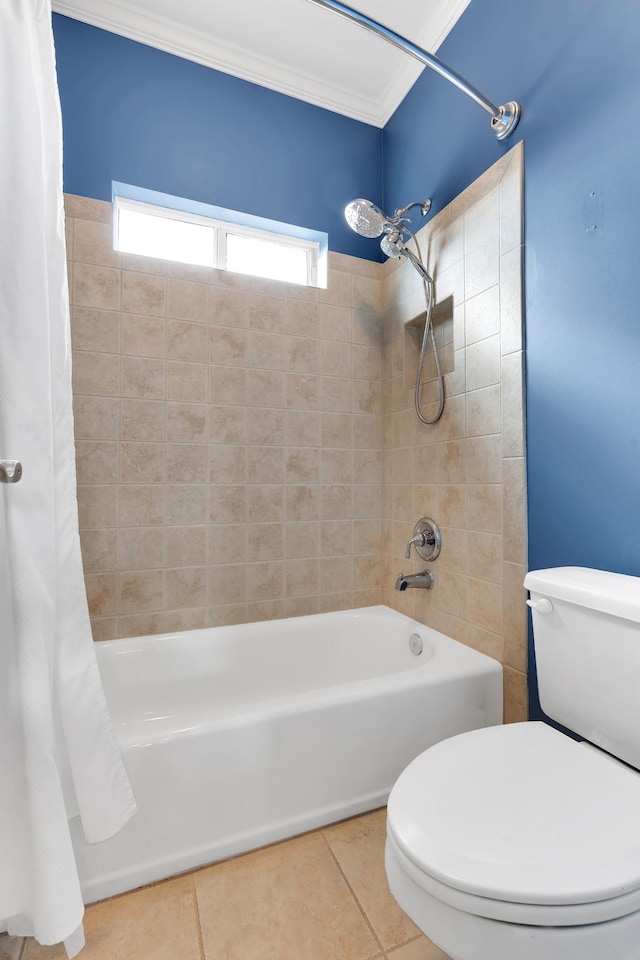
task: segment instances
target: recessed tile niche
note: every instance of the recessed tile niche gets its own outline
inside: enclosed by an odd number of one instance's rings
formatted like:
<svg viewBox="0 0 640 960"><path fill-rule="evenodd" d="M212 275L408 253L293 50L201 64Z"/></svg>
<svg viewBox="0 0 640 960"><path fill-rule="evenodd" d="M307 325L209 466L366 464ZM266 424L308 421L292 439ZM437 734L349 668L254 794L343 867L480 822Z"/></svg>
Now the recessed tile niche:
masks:
<svg viewBox="0 0 640 960"><path fill-rule="evenodd" d="M453 330L453 315L454 307L453 296L449 296L433 306L432 321L438 352L440 368L444 375L454 373L455 358ZM420 354L422 349L426 320L426 311L404 324L403 376L405 389L413 389L417 378ZM420 381L424 385L436 380L437 373L431 335L428 335Z"/></svg>

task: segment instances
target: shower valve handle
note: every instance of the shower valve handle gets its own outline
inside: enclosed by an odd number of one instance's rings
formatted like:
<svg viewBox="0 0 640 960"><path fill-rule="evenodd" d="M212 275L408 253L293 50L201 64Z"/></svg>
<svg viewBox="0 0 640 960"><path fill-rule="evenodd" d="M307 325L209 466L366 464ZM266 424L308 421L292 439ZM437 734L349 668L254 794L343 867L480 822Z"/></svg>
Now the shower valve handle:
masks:
<svg viewBox="0 0 640 960"><path fill-rule="evenodd" d="M417 554L422 559L429 561L436 560L441 550L442 542L442 538L440 530L436 522L432 519L428 517L423 517L415 524L413 535L410 539L407 544L405 556L408 560L411 554L411 547L414 546Z"/></svg>
<svg viewBox="0 0 640 960"><path fill-rule="evenodd" d="M411 548L414 544L423 547L435 544L435 538L432 537L428 538L424 532L420 532L408 541L405 553L405 559L409 559L411 555Z"/></svg>

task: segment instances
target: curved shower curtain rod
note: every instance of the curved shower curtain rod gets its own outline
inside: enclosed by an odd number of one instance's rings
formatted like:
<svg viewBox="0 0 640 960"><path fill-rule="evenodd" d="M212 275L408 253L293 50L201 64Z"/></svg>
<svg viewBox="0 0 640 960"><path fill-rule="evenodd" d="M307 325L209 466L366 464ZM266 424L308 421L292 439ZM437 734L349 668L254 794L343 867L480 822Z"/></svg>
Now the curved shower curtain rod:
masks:
<svg viewBox="0 0 640 960"><path fill-rule="evenodd" d="M521 108L519 103L512 101L500 106L495 105L462 77L436 57L390 29L338 0L309 0L314 4L331 10L346 19L359 25L410 55L442 76L473 100L491 116L491 126L498 140L507 139L516 127L520 118Z"/></svg>

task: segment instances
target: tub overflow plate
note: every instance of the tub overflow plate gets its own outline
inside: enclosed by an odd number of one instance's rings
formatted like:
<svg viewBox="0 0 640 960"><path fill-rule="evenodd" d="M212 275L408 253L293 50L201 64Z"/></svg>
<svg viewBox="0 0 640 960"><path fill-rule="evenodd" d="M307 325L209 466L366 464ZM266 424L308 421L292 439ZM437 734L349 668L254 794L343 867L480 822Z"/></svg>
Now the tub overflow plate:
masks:
<svg viewBox="0 0 640 960"><path fill-rule="evenodd" d="M422 653L423 649L423 642L419 634L415 633L410 636L409 641L409 648L414 655L418 656Z"/></svg>

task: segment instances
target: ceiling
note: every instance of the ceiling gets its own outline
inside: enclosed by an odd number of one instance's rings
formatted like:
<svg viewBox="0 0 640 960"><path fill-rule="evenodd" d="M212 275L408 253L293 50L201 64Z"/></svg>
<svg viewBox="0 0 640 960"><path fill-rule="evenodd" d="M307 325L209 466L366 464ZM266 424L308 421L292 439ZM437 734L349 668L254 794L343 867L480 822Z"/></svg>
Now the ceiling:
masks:
<svg viewBox="0 0 640 960"><path fill-rule="evenodd" d="M354 24L305 0L53 0L54 11L376 126L383 127L423 69L415 60ZM360 11L434 53L471 0L351 0Z"/></svg>

